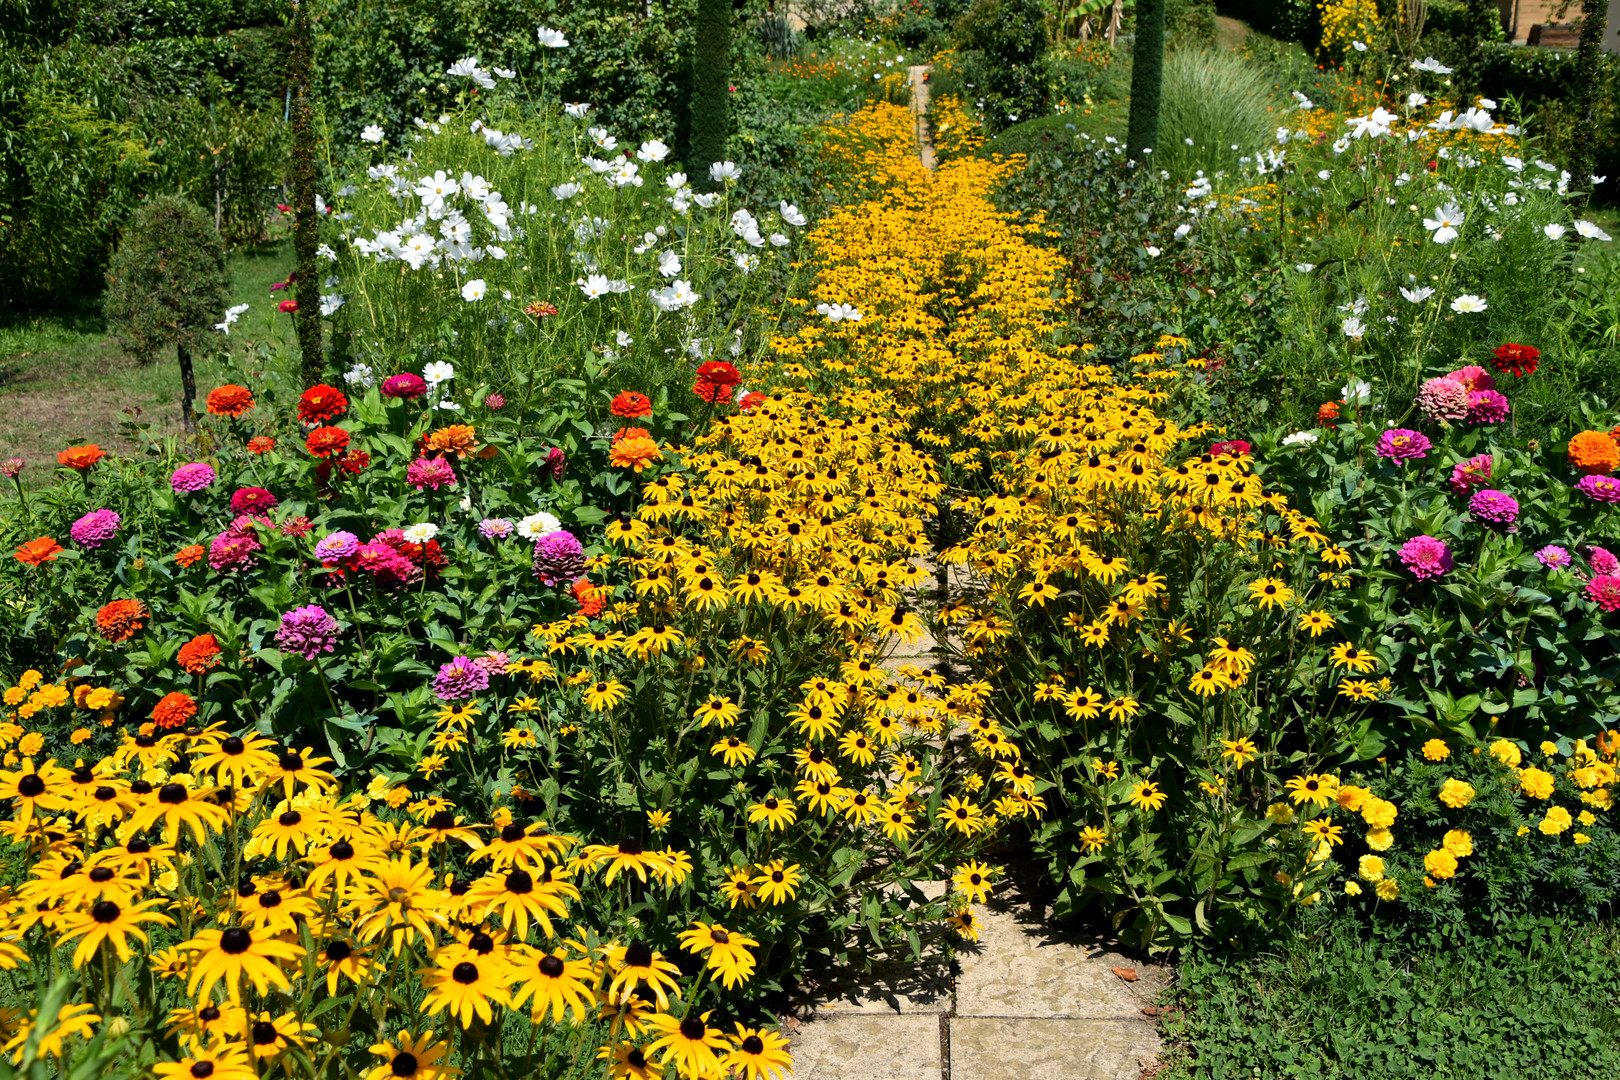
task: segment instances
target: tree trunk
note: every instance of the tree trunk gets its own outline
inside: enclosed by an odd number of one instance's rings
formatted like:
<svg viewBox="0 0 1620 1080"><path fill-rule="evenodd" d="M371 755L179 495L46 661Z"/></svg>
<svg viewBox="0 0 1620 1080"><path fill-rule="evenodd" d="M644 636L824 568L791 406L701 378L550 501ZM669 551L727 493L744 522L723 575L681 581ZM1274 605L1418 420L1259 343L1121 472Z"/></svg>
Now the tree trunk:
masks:
<svg viewBox="0 0 1620 1080"><path fill-rule="evenodd" d="M319 242L319 223L315 203L317 180L312 77L314 41L309 9L314 0L299 0L292 24L289 60L292 196L295 214L294 235L297 280L295 294L297 305L294 317L306 385L320 383L324 366L320 317L320 297L315 256Z"/></svg>
<svg viewBox="0 0 1620 1080"><path fill-rule="evenodd" d="M1159 135L1160 101L1164 55L1165 13L1165 0L1137 0L1136 19L1127 143L1127 154L1134 159L1144 159L1144 149L1156 149Z"/></svg>
<svg viewBox="0 0 1620 1080"><path fill-rule="evenodd" d="M701 191L709 191L719 186L709 175L710 164L725 160L729 120L728 115L729 93L728 72L732 9L732 0L698 0L696 17L690 117L691 139L688 165L693 186Z"/></svg>
<svg viewBox="0 0 1620 1080"><path fill-rule="evenodd" d="M1584 0L1576 63L1577 117L1571 166L1571 193L1582 199L1588 197L1592 186L1591 179L1598 137L1596 111L1600 80L1598 68L1602 37L1606 27L1607 0Z"/></svg>
<svg viewBox="0 0 1620 1080"><path fill-rule="evenodd" d="M182 385L182 419L185 431L191 435L195 435L197 431L194 405L196 397L196 383L192 359L187 345L182 341L176 345Z"/></svg>

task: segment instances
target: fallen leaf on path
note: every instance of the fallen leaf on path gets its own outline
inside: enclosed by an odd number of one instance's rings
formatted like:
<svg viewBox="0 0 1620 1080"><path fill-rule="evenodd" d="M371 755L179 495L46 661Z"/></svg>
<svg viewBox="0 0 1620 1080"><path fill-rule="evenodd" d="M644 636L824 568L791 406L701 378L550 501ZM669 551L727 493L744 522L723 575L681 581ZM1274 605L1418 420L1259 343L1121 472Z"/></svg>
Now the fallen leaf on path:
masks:
<svg viewBox="0 0 1620 1080"><path fill-rule="evenodd" d="M1115 975L1121 979L1128 982L1135 982L1140 978L1136 969L1116 966L1111 969Z"/></svg>

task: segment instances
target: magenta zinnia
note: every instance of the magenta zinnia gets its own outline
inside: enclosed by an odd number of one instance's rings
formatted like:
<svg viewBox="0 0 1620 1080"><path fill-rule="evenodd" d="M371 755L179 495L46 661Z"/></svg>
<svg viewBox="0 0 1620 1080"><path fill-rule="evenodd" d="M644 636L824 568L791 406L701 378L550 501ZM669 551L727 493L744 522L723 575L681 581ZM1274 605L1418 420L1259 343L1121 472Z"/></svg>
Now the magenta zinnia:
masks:
<svg viewBox="0 0 1620 1080"><path fill-rule="evenodd" d="M1443 541L1422 534L1409 540L1400 549L1400 560L1418 580L1426 580L1444 575L1453 568L1453 560L1448 547Z"/></svg>
<svg viewBox="0 0 1620 1080"><path fill-rule="evenodd" d="M340 629L335 619L321 606L313 604L293 609L283 615L277 635L277 645L285 652L313 660L322 652L332 652Z"/></svg>

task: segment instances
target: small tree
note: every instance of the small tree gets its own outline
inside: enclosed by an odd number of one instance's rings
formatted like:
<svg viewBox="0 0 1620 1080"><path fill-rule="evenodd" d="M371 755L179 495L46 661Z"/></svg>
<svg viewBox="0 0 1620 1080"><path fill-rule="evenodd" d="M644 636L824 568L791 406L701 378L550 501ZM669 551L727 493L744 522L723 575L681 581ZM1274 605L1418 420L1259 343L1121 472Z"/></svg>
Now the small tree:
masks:
<svg viewBox="0 0 1620 1080"><path fill-rule="evenodd" d="M690 105L690 140L689 163L693 184L699 191L710 191L718 186L709 173L710 164L724 160L729 129L729 60L733 11L731 0L698 0L696 12Z"/></svg>
<svg viewBox="0 0 1620 1080"><path fill-rule="evenodd" d="M209 214L194 203L173 195L153 198L135 211L109 264L103 310L118 341L145 362L150 362L159 347L175 344L182 379L184 428L195 432L194 407L196 385L191 356L192 350L206 348L214 324L230 301L224 246Z"/></svg>
<svg viewBox="0 0 1620 1080"><path fill-rule="evenodd" d="M1144 149L1156 148L1159 135L1160 103L1164 62L1165 0L1138 0L1135 11L1136 20L1127 139L1127 152L1130 157L1140 160L1144 158Z"/></svg>

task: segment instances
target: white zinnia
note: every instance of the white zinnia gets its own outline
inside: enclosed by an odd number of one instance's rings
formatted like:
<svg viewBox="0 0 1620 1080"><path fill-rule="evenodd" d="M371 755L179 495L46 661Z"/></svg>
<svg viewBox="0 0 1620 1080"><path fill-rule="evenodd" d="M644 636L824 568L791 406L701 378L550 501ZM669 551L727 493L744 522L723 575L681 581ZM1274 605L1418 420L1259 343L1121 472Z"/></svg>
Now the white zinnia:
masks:
<svg viewBox="0 0 1620 1080"><path fill-rule="evenodd" d="M1484 298L1474 294L1463 294L1454 299L1449 306L1453 311L1459 313L1478 313L1486 311L1488 306Z"/></svg>
<svg viewBox="0 0 1620 1080"><path fill-rule="evenodd" d="M439 528L435 523L425 522L411 525L402 530L402 534L407 541L414 543L423 544L435 538L439 532Z"/></svg>
<svg viewBox="0 0 1620 1080"><path fill-rule="evenodd" d="M517 523L515 531L520 536L526 539L533 540L552 532L558 531L561 527L561 521L551 514L544 512L537 512L523 518Z"/></svg>
<svg viewBox="0 0 1620 1080"><path fill-rule="evenodd" d="M1308 445L1316 443L1319 439L1319 435L1313 431L1303 430L1292 433L1281 440L1281 444L1285 446Z"/></svg>

